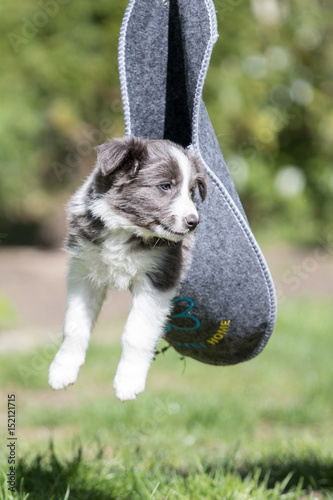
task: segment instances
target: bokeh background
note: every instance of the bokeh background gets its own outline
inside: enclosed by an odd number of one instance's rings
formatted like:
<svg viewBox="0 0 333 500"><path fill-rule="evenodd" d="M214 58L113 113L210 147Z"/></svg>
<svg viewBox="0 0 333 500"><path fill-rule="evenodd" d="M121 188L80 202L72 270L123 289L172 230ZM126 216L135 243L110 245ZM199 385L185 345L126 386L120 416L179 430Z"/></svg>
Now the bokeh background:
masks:
<svg viewBox="0 0 333 500"><path fill-rule="evenodd" d="M18 492L10 497L4 480L0 498L89 498L104 500L112 498L257 499L294 498L332 498L333 478L332 368L333 282L333 5L331 0L215 0L220 36L215 46L204 89L204 99L224 155L254 233L262 247L276 283L279 307L277 328L264 352L252 362L228 368L207 367L191 360L179 362L179 356L170 349L152 365L146 392L136 401L122 406L113 396L112 382L120 352L119 341L130 303L130 295L110 293L95 331L85 366L76 385L63 392L52 392L47 383L47 370L59 344L65 305L66 256L61 249L65 232L65 204L95 164L95 146L109 138L125 134L118 74L117 50L120 25L128 0L3 0L0 7L0 414L6 415L7 393L17 394L20 438ZM0 461L7 473L6 446L1 440Z"/></svg>
<svg viewBox="0 0 333 500"><path fill-rule="evenodd" d="M300 242L314 242L325 234L332 219L333 203L333 171L332 164L333 142L333 40L332 36L333 14L331 0L216 0L220 37L215 47L204 91L205 101L225 156L253 228L266 229ZM0 233L8 235L3 244L30 244L57 245L62 234L62 206L68 195L90 169L95 159L94 146L109 137L123 135L124 131L117 63L117 45L120 24L127 2L100 0L96 2L63 0L39 3L19 0L14 3L8 1L2 2L0 47L1 55L0 176Z"/></svg>

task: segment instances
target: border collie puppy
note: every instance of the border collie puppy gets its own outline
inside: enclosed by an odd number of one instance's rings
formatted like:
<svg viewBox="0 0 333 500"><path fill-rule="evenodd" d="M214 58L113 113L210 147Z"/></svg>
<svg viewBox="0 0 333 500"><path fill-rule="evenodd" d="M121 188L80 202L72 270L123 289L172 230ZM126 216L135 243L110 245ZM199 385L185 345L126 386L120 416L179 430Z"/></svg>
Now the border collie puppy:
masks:
<svg viewBox="0 0 333 500"><path fill-rule="evenodd" d="M73 196L68 206L68 229L67 249L71 256L67 281L68 295L63 341L49 369L49 383L53 389L63 389L76 381L80 368L84 363L91 331L100 310L108 288L120 290L130 289L133 296L131 308L122 337L122 353L114 381L115 394L121 401L134 399L144 390L146 378L158 339L163 335L172 300L177 294L177 288L189 264L194 231L199 222L194 196L197 188L203 201L207 192L206 176L200 162L193 152L166 140L147 140L134 137L116 139L97 147L97 165L80 189Z"/></svg>

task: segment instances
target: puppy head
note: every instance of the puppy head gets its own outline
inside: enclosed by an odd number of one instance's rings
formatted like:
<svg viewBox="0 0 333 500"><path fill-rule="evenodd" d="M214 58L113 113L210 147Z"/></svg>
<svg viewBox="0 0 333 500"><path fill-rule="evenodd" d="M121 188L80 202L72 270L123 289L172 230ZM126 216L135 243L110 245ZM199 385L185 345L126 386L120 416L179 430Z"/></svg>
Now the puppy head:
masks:
<svg viewBox="0 0 333 500"><path fill-rule="evenodd" d="M140 228L143 236L156 236L173 241L179 241L194 230L200 221L194 201L195 192L197 187L202 200L206 197L207 191L206 175L198 159L194 153L166 140L147 140L134 137L119 138L97 147L97 174L95 178L96 190L103 198L109 208L127 222L124 224Z"/></svg>

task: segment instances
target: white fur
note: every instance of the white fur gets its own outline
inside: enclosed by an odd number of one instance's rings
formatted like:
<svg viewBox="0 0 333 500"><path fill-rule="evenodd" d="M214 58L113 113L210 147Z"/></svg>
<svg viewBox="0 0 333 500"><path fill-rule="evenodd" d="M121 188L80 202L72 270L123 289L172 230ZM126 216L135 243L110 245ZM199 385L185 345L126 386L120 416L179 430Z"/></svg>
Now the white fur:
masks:
<svg viewBox="0 0 333 500"><path fill-rule="evenodd" d="M191 214L199 216L189 193L191 168L188 158L173 146L172 153L178 161L183 180L180 194L168 209L176 216L175 233L158 226L154 234L148 229L134 225L124 216L118 214L110 207L105 198L101 197L94 200L89 208L95 216L102 219L106 227L103 231L103 242L96 244L84 239L79 240L78 246L70 250L72 256L68 274L68 299L64 325L64 335L62 343L49 369L49 383L55 389L62 389L75 382L80 368L84 363L91 332L100 310L108 288L120 290L132 289L133 297L132 304L122 337L122 353L114 381L115 395L122 401L135 399L138 394L144 390L146 378L158 339L163 335L166 319L170 311L172 298L177 294L176 286L164 292L155 288L147 275L157 268L159 260L159 247L135 251L126 243L131 235L147 238L159 236L168 240L179 241L190 231L184 225L184 218ZM93 179L93 173L72 198L70 206L71 214L78 216L85 214L87 191Z"/></svg>
<svg viewBox="0 0 333 500"><path fill-rule="evenodd" d="M67 308L64 325L64 336L63 341L50 367L49 374L49 383L55 389L62 389L75 382L79 372L80 367L84 364L86 351L89 343L91 330L100 310L106 291L106 286L95 286L92 281L86 278L86 270L85 263L79 259L72 258L68 275L68 295Z"/></svg>
<svg viewBox="0 0 333 500"><path fill-rule="evenodd" d="M163 333L165 319L170 311L170 303L177 290L169 290L168 292L156 293L156 290L146 281L142 281L133 289L133 301L131 310L122 337L122 355L117 370L113 385L117 396L121 400L135 399L138 394L144 390L147 374L154 355L154 351L157 341Z"/></svg>
<svg viewBox="0 0 333 500"><path fill-rule="evenodd" d="M146 378L158 339L163 335L165 319L169 313L171 300L177 293L177 289L172 289L167 292L157 292L148 280L146 273L153 270L157 264L158 248L140 253L131 251L125 244L128 235L127 230L119 229L112 231L112 237L99 246L84 241L77 256L73 255L70 264L68 276L68 302L64 325L64 337L60 348L49 369L49 383L53 389L62 389L75 382L80 368L84 363L92 327L96 320L108 288L125 290L132 286L133 298L131 310L122 337L122 355L114 382L116 396L123 401L133 399L144 390Z"/></svg>
<svg viewBox="0 0 333 500"><path fill-rule="evenodd" d="M99 312L108 287L125 289L134 282L132 306L122 337L122 354L114 382L116 396L123 401L133 399L144 390L147 375L157 341L163 335L165 319L169 313L171 300L176 294L175 288L158 294L145 275L148 267L151 271L151 258L142 259L135 253L132 258L118 239L118 244L112 240L112 244L108 242L101 247L99 252L95 250L93 245L82 254L84 258L72 258L68 278L68 305L65 320L63 342L50 368L49 375L49 383L55 389L62 389L75 382L80 368L84 363L91 330Z"/></svg>
<svg viewBox="0 0 333 500"><path fill-rule="evenodd" d="M180 196L176 198L176 199L170 208L171 213L176 214L176 223L177 225L175 229L176 231L180 232L184 231L183 225L183 221L186 216L192 214L198 217L198 213L193 201L190 196L189 186L191 178L191 168L189 160L185 155L175 148L173 148L173 153L177 160L182 173L183 179Z"/></svg>

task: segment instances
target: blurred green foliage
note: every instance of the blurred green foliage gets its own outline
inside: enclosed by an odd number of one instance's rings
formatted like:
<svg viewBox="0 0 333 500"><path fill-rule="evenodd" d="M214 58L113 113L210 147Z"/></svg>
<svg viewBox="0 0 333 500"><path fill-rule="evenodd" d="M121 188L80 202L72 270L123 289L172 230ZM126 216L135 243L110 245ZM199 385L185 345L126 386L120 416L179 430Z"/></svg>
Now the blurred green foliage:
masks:
<svg viewBox="0 0 333 500"><path fill-rule="evenodd" d="M16 309L14 305L10 299L4 294L0 292L0 328L11 326L14 324L16 319L17 319Z"/></svg>
<svg viewBox="0 0 333 500"><path fill-rule="evenodd" d="M313 241L328 234L333 212L333 65L333 6L330 0L215 0L220 37L215 47L204 91L204 98L223 152L253 228L302 240ZM19 0L12 2L6 0L1 4L0 71L0 91L2 99L0 118L1 149L0 154L0 233L9 234L4 242L29 240L62 206L68 195L90 170L95 160L93 147L107 138L124 134L124 130L117 62L118 35L127 0L79 0Z"/></svg>

